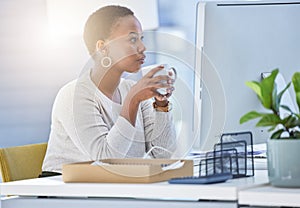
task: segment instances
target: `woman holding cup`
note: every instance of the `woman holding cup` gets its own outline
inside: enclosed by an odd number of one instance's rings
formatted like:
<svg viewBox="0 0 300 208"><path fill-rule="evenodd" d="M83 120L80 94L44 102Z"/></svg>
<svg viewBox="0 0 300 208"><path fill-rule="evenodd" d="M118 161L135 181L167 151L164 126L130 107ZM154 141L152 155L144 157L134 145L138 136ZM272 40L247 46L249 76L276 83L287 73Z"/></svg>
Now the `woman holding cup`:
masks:
<svg viewBox="0 0 300 208"><path fill-rule="evenodd" d="M44 160L42 176L61 174L62 165L67 163L114 158L142 157L146 154L154 158L169 158L176 149L176 135L168 99L173 93L174 72L158 75L167 69L163 65L157 66L150 71L137 82L120 78L124 72L138 72L145 59L145 47L142 41L143 37L141 25L132 11L125 7L117 6L106 6L94 12L88 19L85 26L84 35L85 43L94 62L92 69L86 71L77 79L64 86L59 92L53 105L51 130L46 155ZM159 89L166 89L164 94L159 93Z"/></svg>

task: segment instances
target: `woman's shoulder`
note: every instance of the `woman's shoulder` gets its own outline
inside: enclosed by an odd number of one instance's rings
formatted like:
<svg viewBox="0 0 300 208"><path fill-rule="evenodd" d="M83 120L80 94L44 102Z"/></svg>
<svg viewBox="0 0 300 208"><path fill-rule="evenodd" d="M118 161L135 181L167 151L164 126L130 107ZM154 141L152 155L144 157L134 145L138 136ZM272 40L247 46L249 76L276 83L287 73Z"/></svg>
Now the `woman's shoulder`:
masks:
<svg viewBox="0 0 300 208"><path fill-rule="evenodd" d="M55 98L54 105L53 104L53 109L58 109L67 105L70 105L70 102L72 102L74 95L74 91L76 83L76 80L72 80L67 83L60 88Z"/></svg>
<svg viewBox="0 0 300 208"><path fill-rule="evenodd" d="M57 96L65 96L69 94L72 94L74 91L77 81L76 79L71 81L70 81L61 87L58 92Z"/></svg>

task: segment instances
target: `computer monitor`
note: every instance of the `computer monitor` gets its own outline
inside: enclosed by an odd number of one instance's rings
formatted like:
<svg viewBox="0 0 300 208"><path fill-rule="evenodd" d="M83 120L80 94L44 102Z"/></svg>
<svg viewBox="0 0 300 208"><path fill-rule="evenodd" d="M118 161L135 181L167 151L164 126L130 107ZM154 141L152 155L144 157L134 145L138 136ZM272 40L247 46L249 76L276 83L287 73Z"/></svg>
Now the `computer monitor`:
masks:
<svg viewBox="0 0 300 208"><path fill-rule="evenodd" d="M252 121L242 125L239 124L240 117L251 110L263 111L260 103L254 92L245 85L245 81L255 80L260 81L262 72L269 72L278 67L284 79L289 80L294 72L300 69L300 29L299 25L300 19L300 1L226 1L218 2L206 1L208 2L200 1L197 6L196 59L194 95L196 103L194 117L196 120L200 117L201 122L194 122L194 131L200 130L199 137L199 143L195 144L195 149L208 150L218 141L222 133L246 131L251 131L253 135L254 143L261 143L266 142L270 134L266 128L255 127L256 121ZM200 115L197 115L199 109Z"/></svg>

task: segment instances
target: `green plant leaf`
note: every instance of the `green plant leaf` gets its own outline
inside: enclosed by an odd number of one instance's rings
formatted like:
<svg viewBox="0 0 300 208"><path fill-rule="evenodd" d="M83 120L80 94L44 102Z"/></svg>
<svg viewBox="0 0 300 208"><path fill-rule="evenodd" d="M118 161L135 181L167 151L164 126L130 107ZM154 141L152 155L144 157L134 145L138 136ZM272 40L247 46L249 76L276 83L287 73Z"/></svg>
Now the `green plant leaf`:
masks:
<svg viewBox="0 0 300 208"><path fill-rule="evenodd" d="M277 126L278 125L272 125L274 126L270 126L272 127L268 129L268 132L274 131Z"/></svg>
<svg viewBox="0 0 300 208"><path fill-rule="evenodd" d="M293 133L294 137L299 139L300 137L300 132L298 131L296 131Z"/></svg>
<svg viewBox="0 0 300 208"><path fill-rule="evenodd" d="M282 123L283 123L283 124L287 129L290 128L295 127L295 122L296 124L297 120L294 116L290 115L284 119Z"/></svg>
<svg viewBox="0 0 300 208"><path fill-rule="evenodd" d="M296 72L296 74L295 72L292 78L292 81L294 88L296 99L296 100L298 107L299 112L300 110L300 72Z"/></svg>
<svg viewBox="0 0 300 208"><path fill-rule="evenodd" d="M279 104L279 99L277 95L277 85L274 81L274 86L272 92L272 108L274 113L275 111L278 115L279 110L279 106L280 102Z"/></svg>
<svg viewBox="0 0 300 208"><path fill-rule="evenodd" d="M299 119L300 119L300 114L294 113L295 116Z"/></svg>
<svg viewBox="0 0 300 208"><path fill-rule="evenodd" d="M264 107L268 109L272 109L273 99L273 95L275 79L279 71L280 70L276 69L271 72L271 75L262 80L260 84L262 101Z"/></svg>
<svg viewBox="0 0 300 208"><path fill-rule="evenodd" d="M293 114L291 115L290 115L283 119L282 124L286 127L284 128L290 129L295 127L300 126L300 121L298 117Z"/></svg>
<svg viewBox="0 0 300 208"><path fill-rule="evenodd" d="M284 105L280 105L280 107L290 112L290 113L294 113L293 112L290 108L289 106Z"/></svg>
<svg viewBox="0 0 300 208"><path fill-rule="evenodd" d="M256 125L257 126L272 126L276 125L281 124L281 120L279 116L275 114L264 114L261 119L260 119Z"/></svg>
<svg viewBox="0 0 300 208"><path fill-rule="evenodd" d="M271 139L280 139L281 138L281 134L285 131L282 129L279 130L275 132L271 135Z"/></svg>
<svg viewBox="0 0 300 208"><path fill-rule="evenodd" d="M248 121L256 118L261 117L265 114L254 111L251 111L241 117L240 120L240 124L244 123Z"/></svg>
<svg viewBox="0 0 300 208"><path fill-rule="evenodd" d="M295 95L296 96L296 100L298 107L298 111L300 111L300 92L296 92Z"/></svg>
<svg viewBox="0 0 300 208"><path fill-rule="evenodd" d="M296 92L300 92L300 72L295 72L292 78L292 83L293 81L294 88Z"/></svg>
<svg viewBox="0 0 300 208"><path fill-rule="evenodd" d="M247 81L245 84L255 92L260 100L263 105L263 99L261 89L260 83L256 81Z"/></svg>
<svg viewBox="0 0 300 208"><path fill-rule="evenodd" d="M290 86L291 85L291 81L290 83L288 83L284 89L277 95L275 99L276 101L276 107L275 105L276 109L276 112L279 112L279 108L281 100L281 99L283 95Z"/></svg>

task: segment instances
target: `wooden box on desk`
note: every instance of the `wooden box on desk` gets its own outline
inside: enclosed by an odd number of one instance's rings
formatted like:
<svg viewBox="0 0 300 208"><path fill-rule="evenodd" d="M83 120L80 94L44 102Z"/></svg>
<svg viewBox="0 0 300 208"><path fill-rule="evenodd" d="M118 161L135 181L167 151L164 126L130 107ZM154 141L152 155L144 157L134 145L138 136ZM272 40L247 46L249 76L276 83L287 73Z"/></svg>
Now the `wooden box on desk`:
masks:
<svg viewBox="0 0 300 208"><path fill-rule="evenodd" d="M93 182L116 183L147 183L163 181L169 180L170 178L190 176L193 176L193 160L180 160L180 162L184 162L182 166L176 169L163 170L166 164L171 164L179 160L173 159L127 159L107 159L101 160L100 165L90 165L94 162L89 162L68 164L64 165L62 170L63 180L65 182Z"/></svg>

